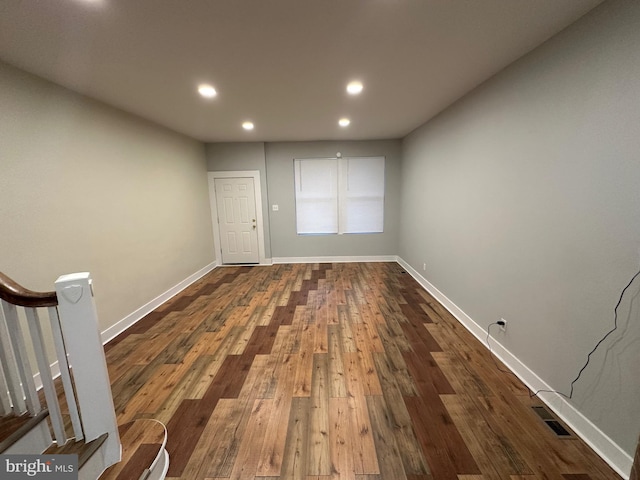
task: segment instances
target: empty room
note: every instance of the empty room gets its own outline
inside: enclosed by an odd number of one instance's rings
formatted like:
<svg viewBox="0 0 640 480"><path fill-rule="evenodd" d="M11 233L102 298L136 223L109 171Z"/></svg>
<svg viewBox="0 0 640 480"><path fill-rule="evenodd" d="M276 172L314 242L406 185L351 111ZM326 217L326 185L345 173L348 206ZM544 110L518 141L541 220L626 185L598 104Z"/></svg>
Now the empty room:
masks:
<svg viewBox="0 0 640 480"><path fill-rule="evenodd" d="M640 419L640 115L640 3L635 0L345 0L337 2L302 0L63 0L56 2L5 0L0 7L0 478L27 478L29 465L52 468L63 478L136 480L275 479L331 480L638 479Z"/></svg>

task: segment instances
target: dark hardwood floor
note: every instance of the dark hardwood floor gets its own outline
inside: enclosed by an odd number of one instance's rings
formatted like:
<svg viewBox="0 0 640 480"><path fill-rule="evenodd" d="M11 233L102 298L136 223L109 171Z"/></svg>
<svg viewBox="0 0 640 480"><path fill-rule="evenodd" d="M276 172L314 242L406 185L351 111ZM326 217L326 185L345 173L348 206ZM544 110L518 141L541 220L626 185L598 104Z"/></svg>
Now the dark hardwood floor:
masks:
<svg viewBox="0 0 640 480"><path fill-rule="evenodd" d="M514 376L498 371L487 350L396 263L350 263L218 268L105 346L119 424L142 418L154 418L168 425L169 478L200 479L409 480L553 479L576 480L620 478L577 437L559 438L530 407L540 404Z"/></svg>

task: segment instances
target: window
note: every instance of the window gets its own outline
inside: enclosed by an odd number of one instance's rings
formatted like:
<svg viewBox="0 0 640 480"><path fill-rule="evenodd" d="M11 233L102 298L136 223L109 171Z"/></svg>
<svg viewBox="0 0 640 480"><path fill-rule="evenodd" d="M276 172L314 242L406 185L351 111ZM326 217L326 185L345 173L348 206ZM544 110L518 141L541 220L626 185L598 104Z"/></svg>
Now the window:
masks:
<svg viewBox="0 0 640 480"><path fill-rule="evenodd" d="M315 159L296 159L294 162L297 233L301 235L310 234L377 233L383 232L384 208L384 157L352 157L350 158Z"/></svg>

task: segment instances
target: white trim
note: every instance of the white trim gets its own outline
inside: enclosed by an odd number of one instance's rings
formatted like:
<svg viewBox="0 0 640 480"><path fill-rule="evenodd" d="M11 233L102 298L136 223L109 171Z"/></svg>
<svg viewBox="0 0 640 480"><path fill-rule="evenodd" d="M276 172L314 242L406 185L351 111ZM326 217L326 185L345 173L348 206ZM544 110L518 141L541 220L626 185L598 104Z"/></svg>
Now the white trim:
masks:
<svg viewBox="0 0 640 480"><path fill-rule="evenodd" d="M158 420L154 419L149 419L160 424L164 430L164 436L159 453L152 463L148 468L149 474L146 480L164 480L168 471L170 461L166 446L168 437L166 425Z"/></svg>
<svg viewBox="0 0 640 480"><path fill-rule="evenodd" d="M628 480L633 461L633 458L628 454L578 410L561 396L554 393L541 393L537 396L547 405L579 436L623 478ZM405 261L398 256L398 263L426 290L437 300L468 330L487 348L486 331L453 302ZM496 340L492 338L491 348L496 357L500 359L531 391L554 390L514 355Z"/></svg>
<svg viewBox="0 0 640 480"><path fill-rule="evenodd" d="M105 344L120 334L174 296L199 279L217 267L217 262L215 261L196 272L165 292L161 294L146 304L137 309L115 324L103 331L101 335L103 344Z"/></svg>
<svg viewBox="0 0 640 480"><path fill-rule="evenodd" d="M166 477L170 463L170 459L167 450L163 448L161 455L160 461L153 470L149 471L151 472L147 478L147 480L164 480Z"/></svg>
<svg viewBox="0 0 640 480"><path fill-rule="evenodd" d="M101 333L101 340L104 345L130 327L174 296L199 279L217 267L217 262L214 261L188 277L176 285L133 312ZM56 361L49 366L54 380L60 375L59 363ZM43 387L40 372L36 372L33 376L37 391Z"/></svg>
<svg viewBox="0 0 640 480"><path fill-rule="evenodd" d="M307 257L273 257L273 264L309 263L339 263L362 262L398 262L398 257L394 255L388 255L386 256L329 256Z"/></svg>
<svg viewBox="0 0 640 480"><path fill-rule="evenodd" d="M53 381L61 375L59 366L59 362L57 360L50 365L50 369ZM41 390L43 387L41 376L38 370L33 376L35 387L37 391Z"/></svg>
<svg viewBox="0 0 640 480"><path fill-rule="evenodd" d="M264 263L252 264L222 264L217 267L218 268L224 268L245 267L261 267L272 266L274 263L271 258L266 258Z"/></svg>
<svg viewBox="0 0 640 480"><path fill-rule="evenodd" d="M537 395L578 435L624 479L628 479L633 462L633 458L623 450L618 445L572 405L559 395L551 393L541 393ZM487 348L486 331L445 295L400 257L389 254L389 256L346 256L296 257L275 257L267 260L274 264L295 263L315 263L374 262L397 262L428 292L437 300L468 330ZM154 299L102 333L103 344L109 341L191 284L218 266L217 262L213 262ZM493 353L529 388L534 391L542 389L551 390L552 388L496 340L492 339L491 345ZM51 367L55 379L59 374L58 365L56 361ZM38 389L41 385L39 372L34 377Z"/></svg>
<svg viewBox="0 0 640 480"><path fill-rule="evenodd" d="M222 266L222 253L219 228L218 223L217 207L215 193L215 179L220 178L253 178L254 182L257 232L258 238L258 242L259 264L269 264L266 258L265 249L264 227L262 199L262 190L259 170L249 170L245 171L220 171L208 172L209 197L212 219L213 234L216 257L220 259L220 263Z"/></svg>
<svg viewBox="0 0 640 480"><path fill-rule="evenodd" d="M2 455L17 454L21 455L35 453L41 453L47 450L52 445L53 441L46 419L42 419L38 424L21 437L6 450L2 452Z"/></svg>

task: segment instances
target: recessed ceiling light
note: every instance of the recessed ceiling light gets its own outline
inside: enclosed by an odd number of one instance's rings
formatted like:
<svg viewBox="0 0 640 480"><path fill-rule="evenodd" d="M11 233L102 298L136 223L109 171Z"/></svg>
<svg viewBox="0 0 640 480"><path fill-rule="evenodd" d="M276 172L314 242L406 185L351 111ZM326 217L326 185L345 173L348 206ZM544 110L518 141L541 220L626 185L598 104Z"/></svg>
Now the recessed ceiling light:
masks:
<svg viewBox="0 0 640 480"><path fill-rule="evenodd" d="M244 129L249 131L254 129L254 125L253 123L249 121L245 121L242 125L242 126Z"/></svg>
<svg viewBox="0 0 640 480"><path fill-rule="evenodd" d="M216 89L212 86L208 84L202 84L198 86L198 91L200 95L206 98L211 98L216 97L217 93Z"/></svg>
<svg viewBox="0 0 640 480"><path fill-rule="evenodd" d="M362 92L363 88L363 84L359 81L353 81L348 84L346 89L348 93L352 95L356 95Z"/></svg>
<svg viewBox="0 0 640 480"><path fill-rule="evenodd" d="M350 124L350 120L347 118L341 118L338 122L341 127L346 127Z"/></svg>

